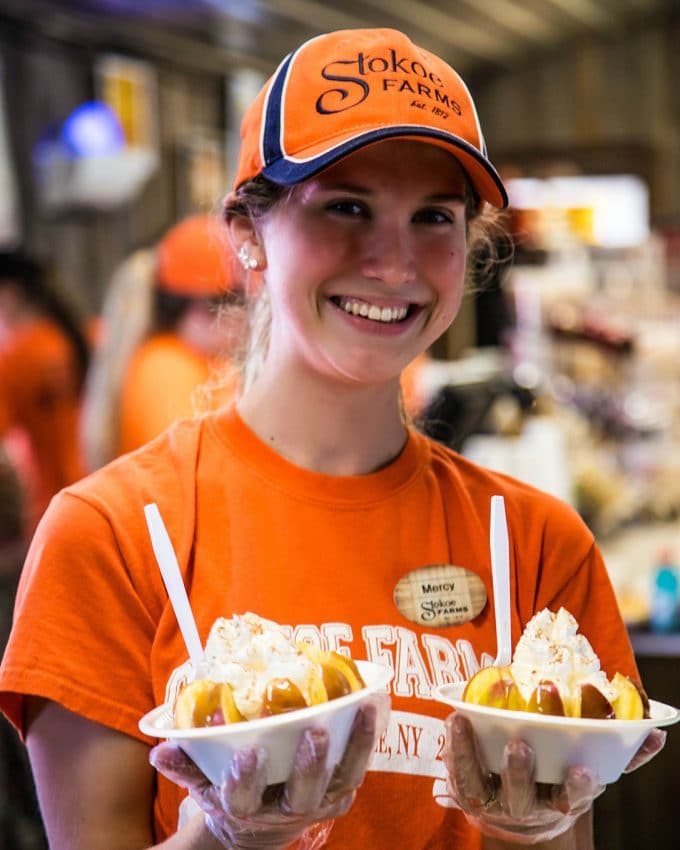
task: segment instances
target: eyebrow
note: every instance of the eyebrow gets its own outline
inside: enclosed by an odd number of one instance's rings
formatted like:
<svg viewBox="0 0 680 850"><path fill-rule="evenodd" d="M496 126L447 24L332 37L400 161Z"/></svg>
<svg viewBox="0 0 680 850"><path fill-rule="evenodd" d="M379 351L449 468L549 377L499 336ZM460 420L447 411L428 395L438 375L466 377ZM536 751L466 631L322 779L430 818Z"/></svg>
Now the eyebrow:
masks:
<svg viewBox="0 0 680 850"><path fill-rule="evenodd" d="M371 194L371 190L364 186L348 182L338 182L336 183L327 183L329 184L320 183L319 188L323 191L343 191L356 194L367 195Z"/></svg>
<svg viewBox="0 0 680 850"><path fill-rule="evenodd" d="M320 189L325 192L343 191L364 196L370 196L374 191L362 185L348 182L336 182L338 183L320 184ZM443 203L464 201L464 189L459 193L453 193L449 192L432 194L424 197L423 200L427 202Z"/></svg>
<svg viewBox="0 0 680 850"><path fill-rule="evenodd" d="M459 193L441 193L427 196L425 200L432 202L449 202L454 201L456 202L465 200L464 191Z"/></svg>

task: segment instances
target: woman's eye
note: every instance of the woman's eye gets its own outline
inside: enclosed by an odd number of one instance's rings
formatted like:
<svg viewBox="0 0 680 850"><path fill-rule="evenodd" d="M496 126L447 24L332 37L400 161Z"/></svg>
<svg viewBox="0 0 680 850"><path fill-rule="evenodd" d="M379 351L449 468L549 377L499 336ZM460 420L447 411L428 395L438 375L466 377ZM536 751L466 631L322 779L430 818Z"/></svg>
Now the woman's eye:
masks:
<svg viewBox="0 0 680 850"><path fill-rule="evenodd" d="M342 215L355 217L368 215L368 211L364 205L356 201L347 199L334 201L327 205L327 209L332 212Z"/></svg>
<svg viewBox="0 0 680 850"><path fill-rule="evenodd" d="M414 216L414 221L418 223L435 224L450 224L454 222L455 218L452 212L439 209L428 208L418 211Z"/></svg>

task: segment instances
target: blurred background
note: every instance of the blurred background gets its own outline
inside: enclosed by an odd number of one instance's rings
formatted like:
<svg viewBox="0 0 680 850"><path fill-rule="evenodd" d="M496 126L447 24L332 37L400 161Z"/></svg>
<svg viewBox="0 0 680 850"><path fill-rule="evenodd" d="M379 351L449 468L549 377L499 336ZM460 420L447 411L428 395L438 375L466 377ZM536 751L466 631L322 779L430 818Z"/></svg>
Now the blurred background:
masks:
<svg viewBox="0 0 680 850"><path fill-rule="evenodd" d="M409 412L422 430L487 466L503 469L573 503L593 530L604 552L648 691L661 700L680 705L680 604L680 97L680 2L667 0L344 0L0 0L0 249L13 259L0 277L28 276L12 251L30 259L78 323L88 351L74 372L69 423L78 417L92 364L115 341L106 306L121 266L155 248L171 226L190 215L216 212L233 174L241 112L286 52L316 33L341 27L394 26L446 59L464 76L477 103L491 156L509 187L508 238L498 241L499 264L481 255L458 321L405 375L404 392ZM618 783L597 803L598 848L634 848L667 844L680 761L680 734L671 730L666 750L649 768ZM0 575L5 583L5 625L26 538L42 506L31 501L40 473L25 423L3 413L16 367L0 367L0 420L3 515ZM10 814L9 780L0 807L10 847L42 847L29 803L24 821ZM9 336L0 319L0 350Z"/></svg>

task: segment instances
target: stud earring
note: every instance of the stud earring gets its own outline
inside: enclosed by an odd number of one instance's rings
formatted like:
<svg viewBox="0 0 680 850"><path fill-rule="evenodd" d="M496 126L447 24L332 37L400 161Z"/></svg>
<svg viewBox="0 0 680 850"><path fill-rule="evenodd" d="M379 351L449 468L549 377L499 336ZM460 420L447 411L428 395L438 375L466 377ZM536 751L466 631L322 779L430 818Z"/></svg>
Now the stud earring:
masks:
<svg viewBox="0 0 680 850"><path fill-rule="evenodd" d="M248 250L245 244L240 247L238 256L241 263L244 269L249 270L253 270L257 267L258 263L256 259L248 254Z"/></svg>

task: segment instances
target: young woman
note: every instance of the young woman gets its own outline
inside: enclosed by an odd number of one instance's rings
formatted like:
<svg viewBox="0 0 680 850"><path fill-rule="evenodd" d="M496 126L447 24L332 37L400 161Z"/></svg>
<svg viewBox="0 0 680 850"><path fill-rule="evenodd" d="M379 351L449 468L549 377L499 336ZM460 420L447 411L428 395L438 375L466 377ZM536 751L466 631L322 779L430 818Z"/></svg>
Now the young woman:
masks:
<svg viewBox="0 0 680 850"><path fill-rule="evenodd" d="M576 616L608 672L637 673L605 569L591 535L569 507L512 479L477 467L408 427L401 414L400 372L448 327L460 306L467 255L487 206L507 203L502 183L488 159L470 93L453 69L394 29L334 32L311 40L287 57L246 114L236 187L225 201L226 228L243 267L262 279L241 396L235 405L199 420L180 423L147 447L116 461L57 498L37 533L25 568L13 634L0 672L1 707L26 737L52 849L233 848L480 848L542 842L545 847L589 847L589 808L599 789L588 771L572 769L561 787L536 789L531 776L531 754L520 741L509 748L502 777L486 776L477 760L470 729L458 719L445 722L448 711L431 697L434 685L467 678L496 654L493 598L455 624L424 625L395 602L395 586L429 565L443 565L477 593L490 589L489 507L492 494L504 494L512 538L513 639L539 608L564 606ZM374 743L375 712L358 717L342 763L331 778L325 770L326 737L314 728L303 735L289 782L264 788L262 753L241 752L226 769L221 786L212 786L179 750L165 743L155 746L138 731L138 718L164 699L167 677L187 659L144 526L143 505L156 501L171 535L203 640L216 617L250 610L288 626L297 637L393 668L389 729ZM647 755L660 746L661 737L649 739Z"/></svg>

